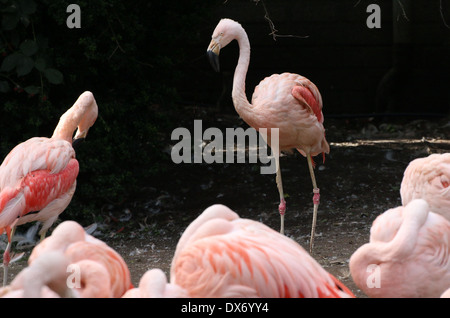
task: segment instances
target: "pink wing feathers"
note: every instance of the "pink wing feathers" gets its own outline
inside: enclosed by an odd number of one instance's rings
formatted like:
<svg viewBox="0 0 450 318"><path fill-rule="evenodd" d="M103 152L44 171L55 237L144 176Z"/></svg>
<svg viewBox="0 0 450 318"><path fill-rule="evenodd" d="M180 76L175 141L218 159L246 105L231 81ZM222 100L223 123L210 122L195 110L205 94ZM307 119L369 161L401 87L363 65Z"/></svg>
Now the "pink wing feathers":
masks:
<svg viewBox="0 0 450 318"><path fill-rule="evenodd" d="M77 160L75 158L75 153L70 143L63 140L58 140L39 137L34 137L16 146L7 156L0 167L0 232L7 230L16 219L30 212L40 210L69 189L74 183L78 174L79 168Z"/></svg>
<svg viewBox="0 0 450 318"><path fill-rule="evenodd" d="M310 81L304 77L295 82L298 84L292 88L292 95L301 103L306 106L310 108L317 118L320 123L323 123L324 119L322 111L322 99L320 94L316 86Z"/></svg>
<svg viewBox="0 0 450 318"><path fill-rule="evenodd" d="M242 219L225 206L216 205L209 208L195 221L188 227L180 240L176 250L171 269L171 283L179 286L187 291L191 297L353 297L352 293L327 272L297 243L262 224L251 220Z"/></svg>

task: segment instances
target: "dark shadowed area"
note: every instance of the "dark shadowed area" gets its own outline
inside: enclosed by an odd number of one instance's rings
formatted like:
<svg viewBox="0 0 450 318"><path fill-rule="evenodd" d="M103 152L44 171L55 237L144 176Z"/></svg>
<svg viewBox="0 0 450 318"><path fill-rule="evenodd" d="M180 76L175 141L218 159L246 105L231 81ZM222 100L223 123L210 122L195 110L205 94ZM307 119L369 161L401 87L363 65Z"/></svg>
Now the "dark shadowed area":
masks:
<svg viewBox="0 0 450 318"><path fill-rule="evenodd" d="M238 54L237 43L231 43L221 54L221 73L213 73L205 52L219 18L227 17L239 21L247 31L253 49L246 84L248 98L261 79L274 73L291 72L306 76L317 85L323 97L326 134L331 150L324 163L317 156L315 173L321 194L313 256L325 269L337 277L359 297L365 297L351 279L348 266L349 258L358 247L368 242L372 222L382 212L401 205L399 189L404 170L412 159L450 151L450 27L450 2L423 0L381 1L333 0L234 0L177 2L173 1L78 1L83 17L80 30L66 27L68 1L0 1L2 20L0 35L0 154L3 159L14 145L33 136L50 136L60 116L85 89L93 92L99 107L99 117L88 137L77 152L80 168L76 193L71 203L55 225L64 220L76 220L85 227L96 222L97 228L93 235L106 242L121 254L129 266L135 286L147 269L160 268L168 274L177 241L189 223L211 204L225 204L244 218L254 219L279 231L278 194L274 175L260 174L261 163L173 163L170 150L179 141L170 139L173 129L184 127L193 132L194 120L202 120L203 129L249 128L235 112L231 99L231 85ZM281 164L287 207L285 226L286 235L308 249L313 210L311 181L306 159L298 153L282 155ZM380 9L380 28L369 28L367 7L374 2ZM24 258L11 266L10 279L25 266L32 247L26 247ZM18 228L18 238L29 226Z"/></svg>

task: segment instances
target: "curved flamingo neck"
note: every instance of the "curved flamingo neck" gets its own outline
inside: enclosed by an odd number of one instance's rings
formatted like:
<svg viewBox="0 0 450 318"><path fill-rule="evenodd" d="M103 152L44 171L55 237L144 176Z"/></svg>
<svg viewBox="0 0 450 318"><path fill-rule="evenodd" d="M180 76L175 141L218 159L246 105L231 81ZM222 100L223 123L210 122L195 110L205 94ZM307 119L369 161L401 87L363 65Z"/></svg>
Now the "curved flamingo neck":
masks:
<svg viewBox="0 0 450 318"><path fill-rule="evenodd" d="M83 113L78 110L80 109L73 107L68 110L61 116L57 126L54 131L52 138L56 138L65 140L72 143L72 137L74 132L77 127L83 116Z"/></svg>
<svg viewBox="0 0 450 318"><path fill-rule="evenodd" d="M247 98L245 90L245 82L250 60L250 45L248 37L244 29L239 25L236 29L236 39L238 43L239 47L239 57L237 65L235 70L233 82L232 97L233 102L236 110L241 117L245 120L249 117L247 115L253 106L250 103Z"/></svg>
<svg viewBox="0 0 450 318"><path fill-rule="evenodd" d="M98 112L96 103L94 98L91 92L87 91L80 95L75 104L62 115L53 133L52 138L62 139L72 143L73 134L76 129L81 130L88 130L93 123L97 117Z"/></svg>

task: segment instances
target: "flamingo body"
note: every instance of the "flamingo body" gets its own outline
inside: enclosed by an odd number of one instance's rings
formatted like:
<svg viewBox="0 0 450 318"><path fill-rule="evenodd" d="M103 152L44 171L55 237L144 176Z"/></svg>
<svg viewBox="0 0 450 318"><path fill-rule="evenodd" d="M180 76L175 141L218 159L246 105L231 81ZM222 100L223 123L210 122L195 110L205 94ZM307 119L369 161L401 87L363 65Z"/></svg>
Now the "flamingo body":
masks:
<svg viewBox="0 0 450 318"><path fill-rule="evenodd" d="M5 231L18 217L17 226L32 221L44 221L42 232L47 230L69 203L75 190L76 180L79 170L78 162L75 158L75 153L70 143L63 140L35 137L15 147L5 159L0 168L0 220L0 233ZM34 214L27 214L36 211L42 212Z"/></svg>
<svg viewBox="0 0 450 318"><path fill-rule="evenodd" d="M123 259L117 252L102 241L86 233L81 225L74 221L65 221L58 225L54 230L51 236L47 237L33 249L28 261L31 266L35 260L51 252L57 251L63 253L71 264L77 264L86 268L80 280L90 282L90 284L81 284L83 289L82 297L121 297L128 289L132 288L131 277L129 269L126 263ZM90 289L86 289L88 285Z"/></svg>
<svg viewBox="0 0 450 318"><path fill-rule="evenodd" d="M296 242L258 222L246 219L242 219L234 212L222 205L214 205L205 210L199 217L190 224L179 240L171 266L171 283L185 289L191 297L349 297L353 297L352 293L341 283L324 269Z"/></svg>
<svg viewBox="0 0 450 318"><path fill-rule="evenodd" d="M309 80L301 75L290 73L283 73L281 74L275 74L262 80L255 89L252 98L253 112L254 116L247 118L247 123L256 129L263 128L279 128L279 149L282 150L298 149L305 157L308 154L314 156L321 153L329 153L329 146L325 138L325 130L323 126L322 99L319 91L315 85ZM269 137L268 141L270 145Z"/></svg>
<svg viewBox="0 0 450 318"><path fill-rule="evenodd" d="M405 207L412 200L421 198L427 201L431 211L443 215L446 219L450 221L450 153L444 153L442 154L432 154L427 157L416 159L410 162L404 172L400 191L402 203Z"/></svg>
<svg viewBox="0 0 450 318"><path fill-rule="evenodd" d="M352 277L357 286L366 294L371 297L404 297L408 298L427 297L439 297L450 285L450 222L438 214L431 212L427 202L421 199L412 200L406 207L399 207L388 210L376 218L371 227L370 242L360 247L350 258L350 269Z"/></svg>

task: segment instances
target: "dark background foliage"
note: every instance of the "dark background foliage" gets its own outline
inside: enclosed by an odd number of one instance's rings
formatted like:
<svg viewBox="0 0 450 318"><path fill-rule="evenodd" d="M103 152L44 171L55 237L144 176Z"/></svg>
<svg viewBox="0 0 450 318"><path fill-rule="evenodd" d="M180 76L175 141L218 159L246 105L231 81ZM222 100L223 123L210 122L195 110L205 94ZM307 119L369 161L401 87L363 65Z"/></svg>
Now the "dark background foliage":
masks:
<svg viewBox="0 0 450 318"><path fill-rule="evenodd" d="M168 113L176 110L179 97L175 88L178 82L186 79L186 75L179 71L177 66L182 63L187 42L197 41L195 26L207 13L208 3L204 1L175 2L167 1L77 1L82 10L81 28L69 29L66 25L68 0L1 0L0 5L1 22L0 55L0 111L1 125L0 152L2 159L16 144L34 136L51 136L61 114L74 103L79 94L86 90L93 92L99 106L99 118L90 132L87 140L76 153L81 163L79 182L84 187L79 187L68 213L85 213L99 208L106 203L116 204L131 198L143 184L150 185L153 175L163 172L163 162L168 161L168 155L162 152L162 136L169 124Z"/></svg>
<svg viewBox="0 0 450 318"><path fill-rule="evenodd" d="M225 56L221 56L222 74L213 74L204 55L211 33L220 18L229 17L240 21L247 31L252 45L252 61L247 80L249 96L262 77L278 72L291 71L307 76L317 84L323 94L325 118L338 115L406 112L433 113L434 117L448 114L450 96L448 88L449 74L450 30L443 19L450 12L440 1L415 1L411 8L406 8L407 17L393 11L393 1L322 0L238 1L166 1L76 0L81 9L81 28L69 29L66 25L68 0L0 0L0 154L2 159L16 144L34 136L50 136L61 115L85 89L93 92L99 106L99 116L86 141L76 153L80 163L79 187L67 213L86 215L109 203L118 204L139 196L142 189L158 185L158 176L163 176L171 158L164 150L173 128L200 118L197 111L192 111L192 118L182 118L188 107L203 107L234 113L230 99L231 80L237 56L236 44L232 43ZM373 2L382 7L382 29L374 30L366 28L366 7ZM396 25L405 25L413 35L407 43L398 43L395 37ZM274 41L268 18L275 24L279 34L309 35L303 38L279 37Z"/></svg>

